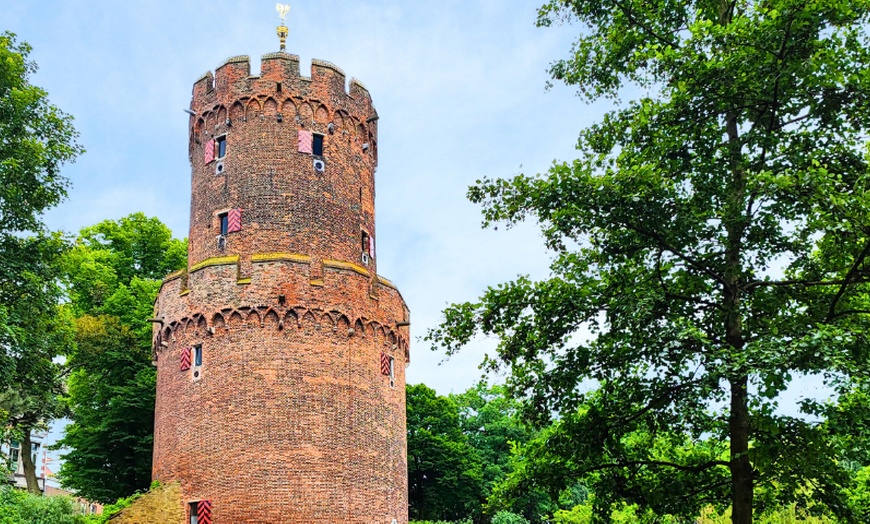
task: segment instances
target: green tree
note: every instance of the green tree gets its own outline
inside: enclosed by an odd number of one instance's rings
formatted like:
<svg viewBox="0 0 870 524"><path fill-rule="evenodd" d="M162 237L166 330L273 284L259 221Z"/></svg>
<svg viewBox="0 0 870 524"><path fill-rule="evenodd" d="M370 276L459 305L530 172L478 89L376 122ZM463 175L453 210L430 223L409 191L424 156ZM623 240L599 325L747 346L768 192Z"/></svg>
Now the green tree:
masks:
<svg viewBox="0 0 870 524"><path fill-rule="evenodd" d="M63 369L57 361L58 356L67 352L72 345L72 331L69 319L58 305L61 294L59 283L61 275L60 259L68 244L58 235L40 235L22 237L0 236L0 251L9 257L0 264L0 304L6 305L8 338L0 344L0 352L4 357L3 376L6 380L5 387L0 388L0 409L5 417L0 422L2 441L16 440L21 443L23 468L28 490L39 495L35 465L30 454L32 432L45 428L48 422L63 415L66 411L57 397L62 393Z"/></svg>
<svg viewBox="0 0 870 524"><path fill-rule="evenodd" d="M677 2L665 0L553 0L539 10L539 25L576 20L585 26L568 57L551 65L552 77L576 87L585 99L636 97L581 133L577 161L554 164L545 176L480 181L468 192L472 201L483 204L485 224L536 218L555 257L550 278L536 283L524 278L487 290L478 302L455 305L445 310L445 323L427 337L453 353L480 332L501 338L492 366L508 366L512 392L529 398L529 415L544 424L554 413L579 417L561 452L563 461L570 462L580 448L596 461L575 475L606 470L615 489L639 471L707 475L724 472L735 524L751 523L756 488L777 489L781 500L802 498L809 485L830 509L849 519L841 488L848 477L836 459L839 452L821 422L776 411L781 393L796 376L812 376L840 392L851 389L851 379L868 373L867 255L870 251L867 160L863 151L870 121L870 48L866 34L870 4L862 0L712 0ZM665 432L697 438L704 434L728 447L727 457L710 459L691 455L671 462L626 450L626 439L641 429L653 435ZM599 384L600 392L582 412L584 380ZM811 413L821 408L806 400L800 409ZM693 513L698 503L686 500L684 516ZM654 504L640 497L627 503Z"/></svg>
<svg viewBox="0 0 870 524"><path fill-rule="evenodd" d="M93 500L109 502L149 487L151 469L156 372L151 363L151 326L148 322L163 276L186 265L186 242L172 238L171 231L157 219L136 213L116 221L108 220L82 230L74 246L65 259L70 306L76 317L76 349L68 355L68 364L71 370L67 400L73 419L57 446L69 449L59 473L62 484Z"/></svg>
<svg viewBox="0 0 870 524"><path fill-rule="evenodd" d="M75 141L78 135L72 125L72 118L49 103L46 91L29 83L29 78L36 70L36 64L27 59L32 47L25 43L18 43L14 34L4 31L0 36L0 228L3 235L13 232L35 231L41 228L41 213L57 204L65 197L69 181L60 174L60 168L64 163L73 161L83 150Z"/></svg>
<svg viewBox="0 0 870 524"><path fill-rule="evenodd" d="M461 429L458 406L448 397L440 396L433 390L422 384L406 386L409 501L409 515L412 520L459 520L478 512L483 501L483 483L480 458Z"/></svg>
<svg viewBox="0 0 870 524"><path fill-rule="evenodd" d="M60 175L60 168L83 151L76 141L77 136L71 118L49 103L46 92L28 81L37 64L27 59L31 49L26 43L18 43L14 34L4 31L0 36L0 414L4 440L15 438L28 446L32 431L60 413L60 406L55 400L60 388L60 373L54 359L70 341L68 325L58 312L57 259L66 246L61 237L45 233L40 214L60 202L66 195L68 180ZM37 492L35 467L28 453L24 453L25 475L29 490Z"/></svg>
<svg viewBox="0 0 870 524"><path fill-rule="evenodd" d="M68 426L60 444L68 447L60 473L63 484L74 488L81 497L106 503L149 486L151 477L155 375L151 366L151 350L142 348L132 330L116 317L108 315L97 316L84 315L76 319L76 350L67 362L74 370L70 378L68 394L73 411L73 423Z"/></svg>
<svg viewBox="0 0 870 524"><path fill-rule="evenodd" d="M520 420L521 403L509 396L506 387L502 385L489 386L483 381L462 393L449 395L456 404L459 411L460 426L470 445L481 459L483 480L483 498L489 498L493 488L505 479L512 471L512 450L528 442L534 435L534 431ZM525 518L535 522L555 509L552 498L542 489L526 489L521 495L511 499L509 503L505 500L488 501L483 510L490 514L499 511L510 511L522 514Z"/></svg>

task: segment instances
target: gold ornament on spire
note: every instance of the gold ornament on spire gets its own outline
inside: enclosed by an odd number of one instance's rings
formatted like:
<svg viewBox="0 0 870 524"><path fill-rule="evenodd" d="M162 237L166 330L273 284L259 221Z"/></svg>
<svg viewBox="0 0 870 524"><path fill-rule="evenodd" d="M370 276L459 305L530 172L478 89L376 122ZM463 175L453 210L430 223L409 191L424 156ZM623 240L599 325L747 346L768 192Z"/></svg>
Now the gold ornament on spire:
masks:
<svg viewBox="0 0 870 524"><path fill-rule="evenodd" d="M280 44L280 51L285 51L286 47L286 39L288 35L289 31L284 22L286 16L290 9L290 4L276 4L276 9L278 12L281 19L281 25L277 27L276 31L279 38Z"/></svg>

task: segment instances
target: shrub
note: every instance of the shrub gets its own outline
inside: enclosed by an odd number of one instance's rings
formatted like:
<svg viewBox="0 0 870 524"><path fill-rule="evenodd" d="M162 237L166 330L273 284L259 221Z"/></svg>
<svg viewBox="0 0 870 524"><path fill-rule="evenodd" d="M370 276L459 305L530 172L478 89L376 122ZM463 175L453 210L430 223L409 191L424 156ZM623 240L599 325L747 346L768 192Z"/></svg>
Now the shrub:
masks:
<svg viewBox="0 0 870 524"><path fill-rule="evenodd" d="M0 487L0 524L81 524L85 522L84 517L76 513L73 500L69 497L61 496L39 496L9 487Z"/></svg>

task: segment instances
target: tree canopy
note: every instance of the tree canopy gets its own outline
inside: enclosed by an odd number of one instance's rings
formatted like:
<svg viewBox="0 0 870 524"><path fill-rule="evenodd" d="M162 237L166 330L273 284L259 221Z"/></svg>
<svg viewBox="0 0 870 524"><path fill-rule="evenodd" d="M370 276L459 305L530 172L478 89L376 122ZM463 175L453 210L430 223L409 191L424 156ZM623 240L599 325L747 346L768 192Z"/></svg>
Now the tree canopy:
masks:
<svg viewBox="0 0 870 524"><path fill-rule="evenodd" d="M29 77L36 71L37 65L28 59L31 48L27 43L18 43L13 33L0 33L0 232L7 234L11 232L33 231L41 227L41 213L59 203L66 195L69 181L59 173L64 163L73 161L83 150L76 142L78 134L72 125L72 118L51 104L45 91L29 83Z"/></svg>
<svg viewBox="0 0 870 524"><path fill-rule="evenodd" d="M552 78L576 87L585 100L632 98L580 133L578 160L555 163L545 175L480 180L468 191L471 200L482 205L485 225L536 219L554 256L550 278L536 282L523 278L488 289L479 301L448 307L443 325L427 334L431 341L453 353L479 333L498 336L500 343L489 365L509 368L511 392L530 399L528 416L543 424L556 415L562 419L552 467L573 466L547 478L555 485L594 476L594 491L664 513L692 516L705 500L732 505L734 523L751 523L756 493L774 493L779 501L816 502L845 519L852 518L842 493L850 478L841 460L842 427L823 422L836 406L808 398L784 410L782 393L796 378L816 380L842 396L854 391L868 372L870 209L866 141L870 119L870 44L867 37L869 2L849 0L697 0L553 0L539 10L538 24L578 21L583 27L568 57L551 64ZM682 493L683 502L648 496L652 488L636 479L695 476L695 491ZM654 445L635 445L642 435L704 446L709 452L662 457Z"/></svg>
<svg viewBox="0 0 870 524"><path fill-rule="evenodd" d="M58 445L66 448L65 461L59 472L62 483L91 500L109 502L147 488L150 484L156 371L151 362L151 327L147 320L152 314L154 301L164 276L186 264L186 242L173 238L170 230L157 219L135 213L117 220L107 220L81 230L74 247L67 253L64 263L71 309L75 316L76 347L68 356L67 364L71 370L66 401L70 408L72 421Z"/></svg>
<svg viewBox="0 0 870 524"><path fill-rule="evenodd" d="M30 75L36 71L36 64L28 59L31 48L25 43L19 43L13 33L3 32L0 36L0 429L0 440L20 440L25 449L29 449L31 432L63 413L63 407L56 399L62 388L62 373L55 359L72 345L70 323L58 308L61 292L59 284L61 256L68 246L62 237L46 232L40 214L64 199L69 182L60 172L62 165L75 159L84 150L76 143L77 133L72 125L72 119L50 103L46 92L30 83ZM39 493L33 461L29 453L22 453L28 490Z"/></svg>

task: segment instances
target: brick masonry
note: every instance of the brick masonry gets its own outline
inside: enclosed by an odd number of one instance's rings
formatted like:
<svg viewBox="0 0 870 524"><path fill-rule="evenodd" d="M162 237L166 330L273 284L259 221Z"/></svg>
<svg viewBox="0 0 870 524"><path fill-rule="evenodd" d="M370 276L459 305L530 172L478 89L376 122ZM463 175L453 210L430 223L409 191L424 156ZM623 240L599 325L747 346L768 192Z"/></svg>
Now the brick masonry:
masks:
<svg viewBox="0 0 870 524"><path fill-rule="evenodd" d="M153 477L163 482L180 481L183 503L211 500L213 523L273 522L407 523L407 486L404 371L409 361L408 309L395 286L375 272L377 256L362 239L375 235L374 174L377 161L377 116L366 88L353 79L347 93L344 73L328 62L314 61L310 78L300 76L298 56L282 53L263 56L260 76L251 76L248 57L232 58L194 83L190 129L192 186L188 268L166 277L155 306L154 353L158 370ZM296 150L300 130L323 135L324 151L320 158ZM219 239L221 213L241 208L241 230ZM202 365L181 371L182 352L197 345L202 348ZM206 163L205 147L216 138L226 139L226 156ZM381 354L394 358L394 378L381 373ZM326 163L322 172L315 169L314 159Z"/></svg>

